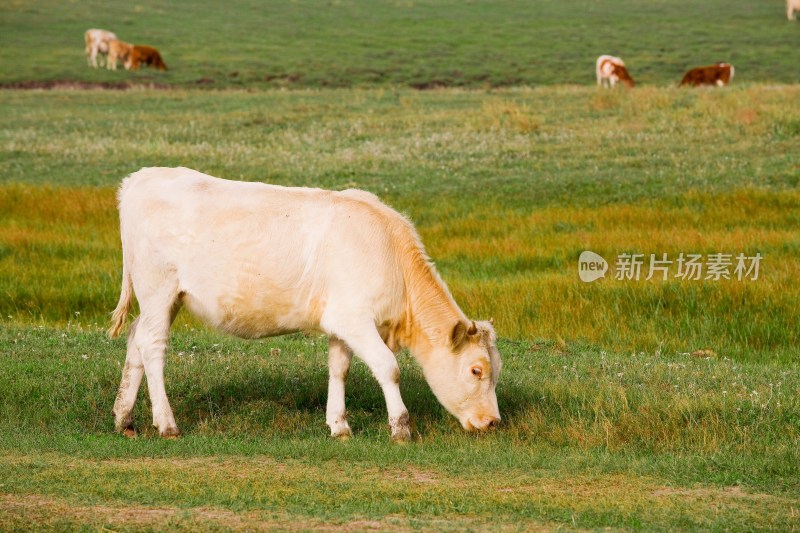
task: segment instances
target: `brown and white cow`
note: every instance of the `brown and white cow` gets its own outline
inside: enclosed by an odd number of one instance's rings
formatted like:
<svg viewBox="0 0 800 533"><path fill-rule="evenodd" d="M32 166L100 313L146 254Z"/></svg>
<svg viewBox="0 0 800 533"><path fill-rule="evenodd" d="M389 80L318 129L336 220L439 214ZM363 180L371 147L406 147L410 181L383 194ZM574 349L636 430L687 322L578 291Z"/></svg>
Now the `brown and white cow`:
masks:
<svg viewBox="0 0 800 533"><path fill-rule="evenodd" d="M101 54L104 55L109 53L109 43L118 37L112 32L100 29L88 29L85 33L85 52L89 66L96 68L98 67L97 57Z"/></svg>
<svg viewBox="0 0 800 533"><path fill-rule="evenodd" d="M607 55L602 55L597 58L596 65L596 74L598 87L606 85L612 88L619 82L623 83L628 87L633 87L635 83L629 74L623 60L618 57Z"/></svg>
<svg viewBox="0 0 800 533"><path fill-rule="evenodd" d="M688 71L681 80L680 85L701 86L706 85L722 87L728 85L733 78L734 74L734 67L730 64L721 62L714 65L694 68Z"/></svg>
<svg viewBox="0 0 800 533"><path fill-rule="evenodd" d="M170 325L182 305L215 327L243 338L257 338L307 330L324 331L329 337L329 379L326 421L332 436L346 437L351 434L345 411L344 389L353 351L366 362L383 390L393 439L410 439L409 415L401 397L395 351L406 346L415 357L437 399L468 430L485 430L500 421L495 390L501 366L492 321L474 322L465 316L430 262L412 224L373 195L359 190L331 191L222 180L185 168L145 168L124 179L118 193L123 258L121 295L108 333L113 338L121 332L135 292L141 312L130 328L121 383L113 410L118 431L133 435L132 411L142 377L146 373L155 426L163 437L179 435L163 382L165 351Z"/></svg>
<svg viewBox="0 0 800 533"><path fill-rule="evenodd" d="M108 55L107 68L111 70L116 70L117 66L117 61L122 61L126 69L130 69L130 61L133 45L120 40L114 40L109 43L108 49L109 49Z"/></svg>
<svg viewBox="0 0 800 533"><path fill-rule="evenodd" d="M796 12L800 12L800 0L787 0L786 5L787 3L787 20L796 20Z"/></svg>
<svg viewBox="0 0 800 533"><path fill-rule="evenodd" d="M126 61L126 68L136 70L138 70L141 64L154 67L159 70L166 71L167 67L163 61L160 54L156 48L144 45L134 45L131 52L128 63Z"/></svg>

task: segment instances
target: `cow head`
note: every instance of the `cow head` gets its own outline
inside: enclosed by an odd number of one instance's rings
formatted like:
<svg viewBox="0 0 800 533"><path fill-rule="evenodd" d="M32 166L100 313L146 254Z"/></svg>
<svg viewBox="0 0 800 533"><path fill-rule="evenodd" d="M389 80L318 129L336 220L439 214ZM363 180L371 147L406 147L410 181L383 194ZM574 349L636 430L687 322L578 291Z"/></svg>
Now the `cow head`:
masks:
<svg viewBox="0 0 800 533"><path fill-rule="evenodd" d="M456 417L464 428L469 431L485 430L495 426L500 421L500 417L495 390L501 367L501 361L496 345L496 337L491 321L479 322L470 322L458 321L451 329L444 345L437 348L427 364L422 365L426 379L439 402L452 414Z"/></svg>

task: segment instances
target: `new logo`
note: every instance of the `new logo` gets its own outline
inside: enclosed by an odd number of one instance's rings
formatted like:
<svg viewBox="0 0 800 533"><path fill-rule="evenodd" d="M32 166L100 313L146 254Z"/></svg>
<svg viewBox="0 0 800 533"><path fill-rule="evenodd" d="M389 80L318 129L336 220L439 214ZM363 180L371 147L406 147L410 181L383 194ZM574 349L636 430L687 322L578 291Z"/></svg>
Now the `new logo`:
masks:
<svg viewBox="0 0 800 533"><path fill-rule="evenodd" d="M603 257L591 251L583 251L580 255L578 262L579 264L579 277L584 282L591 282L602 277L604 277L608 269L608 264Z"/></svg>

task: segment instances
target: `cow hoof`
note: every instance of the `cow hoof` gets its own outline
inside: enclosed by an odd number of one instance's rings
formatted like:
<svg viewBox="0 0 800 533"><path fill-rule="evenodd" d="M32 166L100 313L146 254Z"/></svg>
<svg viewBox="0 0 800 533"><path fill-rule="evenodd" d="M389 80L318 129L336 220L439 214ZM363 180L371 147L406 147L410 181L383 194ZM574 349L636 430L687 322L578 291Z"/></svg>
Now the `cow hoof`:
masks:
<svg viewBox="0 0 800 533"><path fill-rule="evenodd" d="M393 442L400 444L405 444L411 441L411 435L410 428L401 428L397 429L392 429L392 438Z"/></svg>
<svg viewBox="0 0 800 533"><path fill-rule="evenodd" d="M331 437L341 440L348 440L352 435L352 430L348 427L344 427L332 432Z"/></svg>
<svg viewBox="0 0 800 533"><path fill-rule="evenodd" d="M169 428L160 432L160 436L163 438L172 440L176 439L180 437L180 431L176 428Z"/></svg>
<svg viewBox="0 0 800 533"><path fill-rule="evenodd" d="M407 412L396 419L390 419L390 423L392 439L394 442L401 443L405 443L411 441L410 420Z"/></svg>
<svg viewBox="0 0 800 533"><path fill-rule="evenodd" d="M339 418L339 419L332 422L328 422L327 424L330 428L331 432L331 437L340 439L345 440L352 436L352 432L347 421L344 417Z"/></svg>
<svg viewBox="0 0 800 533"><path fill-rule="evenodd" d="M341 441L346 441L350 439L353 433L349 432L345 432L347 433L342 433L335 435L333 435L333 437Z"/></svg>
<svg viewBox="0 0 800 533"><path fill-rule="evenodd" d="M136 431L132 424L125 427L122 431L122 433L125 437L130 438L135 438L137 435Z"/></svg>

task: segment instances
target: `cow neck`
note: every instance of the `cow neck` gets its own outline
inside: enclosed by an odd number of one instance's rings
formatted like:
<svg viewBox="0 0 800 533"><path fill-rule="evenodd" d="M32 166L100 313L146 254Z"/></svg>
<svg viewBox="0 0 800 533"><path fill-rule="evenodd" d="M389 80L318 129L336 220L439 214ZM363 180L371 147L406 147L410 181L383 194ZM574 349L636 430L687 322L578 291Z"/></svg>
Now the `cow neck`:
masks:
<svg viewBox="0 0 800 533"><path fill-rule="evenodd" d="M467 319L454 300L448 289L424 254L414 254L413 262L404 271L411 275L406 275L406 314L404 328L405 338L403 343L421 363L426 363L437 348L448 346L451 333L456 323Z"/></svg>

